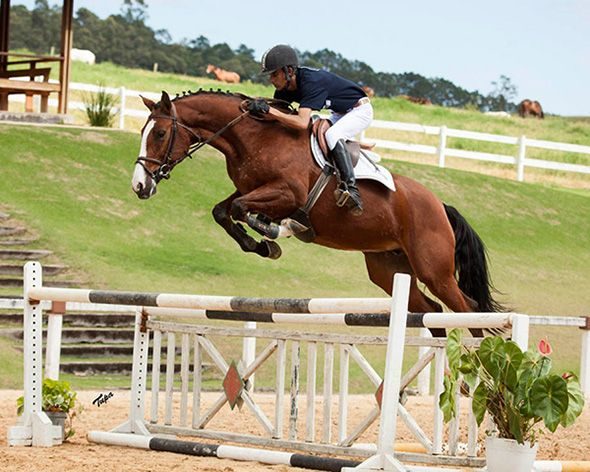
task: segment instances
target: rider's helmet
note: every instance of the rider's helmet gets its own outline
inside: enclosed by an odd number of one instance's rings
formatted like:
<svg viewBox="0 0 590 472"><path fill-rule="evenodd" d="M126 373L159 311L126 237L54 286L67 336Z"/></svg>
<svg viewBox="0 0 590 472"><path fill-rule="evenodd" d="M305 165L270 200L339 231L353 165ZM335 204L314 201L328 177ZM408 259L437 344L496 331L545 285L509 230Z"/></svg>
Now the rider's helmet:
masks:
<svg viewBox="0 0 590 472"><path fill-rule="evenodd" d="M295 67L299 65L299 62L296 51L291 47L287 45L276 45L265 52L261 58L262 73L271 73L279 69L289 66Z"/></svg>

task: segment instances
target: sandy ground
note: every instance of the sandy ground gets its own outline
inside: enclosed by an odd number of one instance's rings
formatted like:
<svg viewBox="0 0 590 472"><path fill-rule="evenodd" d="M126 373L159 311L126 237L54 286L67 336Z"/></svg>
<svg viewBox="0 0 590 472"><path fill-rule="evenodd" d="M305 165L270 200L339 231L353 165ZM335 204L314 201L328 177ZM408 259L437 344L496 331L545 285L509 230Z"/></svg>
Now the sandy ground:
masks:
<svg viewBox="0 0 590 472"><path fill-rule="evenodd" d="M84 409L75 422L76 435L59 447L47 448L7 447L6 428L17 423L15 403L17 397L21 395L20 391L5 390L0 392L0 471L66 471L70 470L99 471L207 471L242 472L285 471L294 469L287 466L240 462L211 458L205 458L160 452L100 445L89 443L86 439L86 432L94 429L109 430L122 423L128 414L129 392L115 390L107 403L99 407L91 403L101 392L82 391L78 394ZM590 408L586 407L584 412L575 425L567 429L559 429L556 434L545 434L540 441L538 459L590 460ZM262 434L250 412L246 407L232 411L226 406L211 423L211 429ZM427 433L432 431L432 398L410 397L406 406ZM349 422L353 424L373 407L374 399L369 396L350 396ZM269 417L273 417L273 396L261 394L256 396L256 400ZM415 442L404 424L398 427L398 441ZM211 404L220 393L204 393L203 405ZM375 427L362 438L362 442L373 442L377 431ZM175 409L173 418L178 418L178 410ZM321 405L318 405L318 415L321 415ZM305 431L303 423L298 431ZM336 408L333 413L334 421L337 414ZM159 403L162 408L163 397ZM305 417L301 410L300 417Z"/></svg>

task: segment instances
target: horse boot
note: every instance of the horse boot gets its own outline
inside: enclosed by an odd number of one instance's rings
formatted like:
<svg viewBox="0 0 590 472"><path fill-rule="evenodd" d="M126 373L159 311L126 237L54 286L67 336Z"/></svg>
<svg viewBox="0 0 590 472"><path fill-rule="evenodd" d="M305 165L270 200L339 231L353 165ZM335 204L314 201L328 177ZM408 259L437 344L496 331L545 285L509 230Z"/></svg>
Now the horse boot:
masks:
<svg viewBox="0 0 590 472"><path fill-rule="evenodd" d="M346 147L344 139L339 139L331 152L331 156L334 163L339 172L341 182L335 192L336 203L340 208L346 204L354 216L361 215L363 211L362 200L356 184L352 163L352 159Z"/></svg>

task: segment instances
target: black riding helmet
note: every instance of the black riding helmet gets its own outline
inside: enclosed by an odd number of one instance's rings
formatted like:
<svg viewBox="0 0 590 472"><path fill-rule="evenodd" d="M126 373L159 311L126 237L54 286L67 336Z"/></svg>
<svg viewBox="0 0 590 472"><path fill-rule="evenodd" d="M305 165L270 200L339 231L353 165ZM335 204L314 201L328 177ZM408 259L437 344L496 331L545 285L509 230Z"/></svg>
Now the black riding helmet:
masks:
<svg viewBox="0 0 590 472"><path fill-rule="evenodd" d="M292 66L295 67L299 65L299 62L296 51L291 47L287 45L276 45L265 52L261 58L262 73L271 73L279 69L282 69L288 66Z"/></svg>

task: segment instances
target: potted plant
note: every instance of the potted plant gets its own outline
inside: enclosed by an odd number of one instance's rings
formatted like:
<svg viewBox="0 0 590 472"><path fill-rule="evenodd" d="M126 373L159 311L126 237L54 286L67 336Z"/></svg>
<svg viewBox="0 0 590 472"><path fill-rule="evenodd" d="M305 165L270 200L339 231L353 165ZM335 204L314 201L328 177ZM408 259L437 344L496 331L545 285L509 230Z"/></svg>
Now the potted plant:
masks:
<svg viewBox="0 0 590 472"><path fill-rule="evenodd" d="M477 348L466 348L462 342L462 330L454 329L449 333L446 350L450 369L444 380L444 390L439 399L439 405L447 422L456 415L455 393L463 380L470 388L469 393L472 397L472 409L478 425L482 424L486 411L491 417L498 432L494 438L489 430L486 442L486 456L488 471L506 470L507 463L511 471L523 470L530 472L536 455L538 436L543 425L551 432L555 432L559 425L566 427L572 424L584 408L584 397L576 376L571 371L560 376L551 372L551 345L544 339L538 345L538 352L530 351L522 352L518 345L499 336L486 337ZM512 458L507 457L511 450L519 456ZM523 462L521 470L516 468L521 458ZM499 448L499 455L497 459L494 454Z"/></svg>
<svg viewBox="0 0 590 472"><path fill-rule="evenodd" d="M62 440L66 440L74 435L75 431L72 427L73 420L81 408L75 409L77 393L71 390L69 382L64 381L54 380L47 378L43 380L42 393L42 409L48 416L54 425L61 425L62 433ZM17 399L17 414L20 415L24 412L24 397L22 396Z"/></svg>

